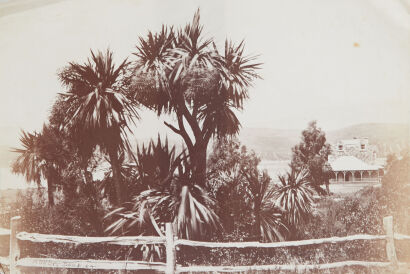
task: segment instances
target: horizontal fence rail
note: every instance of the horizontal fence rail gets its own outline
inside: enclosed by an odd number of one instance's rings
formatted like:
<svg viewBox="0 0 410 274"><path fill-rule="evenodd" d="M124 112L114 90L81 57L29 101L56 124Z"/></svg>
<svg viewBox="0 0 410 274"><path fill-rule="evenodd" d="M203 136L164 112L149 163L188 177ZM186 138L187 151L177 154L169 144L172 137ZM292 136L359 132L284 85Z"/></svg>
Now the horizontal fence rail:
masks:
<svg viewBox="0 0 410 274"><path fill-rule="evenodd" d="M128 261L106 260L87 260L65 259L41 258L25 258L18 260L17 267L27 267L50 268L77 269L104 270L148 270L165 271L166 267L166 263L157 262L135 261Z"/></svg>
<svg viewBox="0 0 410 274"><path fill-rule="evenodd" d="M18 240L35 242L40 243L49 243L47 242L70 244L88 244L103 243L117 245L121 245L126 246L140 244L165 244L165 237L153 236L140 236L104 237L94 237L80 236L58 235L41 234L35 233L20 232L16 235Z"/></svg>
<svg viewBox="0 0 410 274"><path fill-rule="evenodd" d="M406 235L394 233L394 237L392 237L396 240L410 240L410 235Z"/></svg>
<svg viewBox="0 0 410 274"><path fill-rule="evenodd" d="M0 263L1 265L5 265L8 266L10 264L9 257L1 257L0 255Z"/></svg>
<svg viewBox="0 0 410 274"><path fill-rule="evenodd" d="M11 232L10 229L0 228L0 236L6 236L10 235Z"/></svg>
<svg viewBox="0 0 410 274"><path fill-rule="evenodd" d="M344 267L351 267L355 266L368 267L388 267L392 264L389 262L381 262L359 261L343 261L339 262L320 264L311 264L289 265L263 265L241 266L197 266L177 267L177 273L188 272L231 272L254 271L270 271L274 270L279 271L292 271L299 272L297 271L316 270L323 270ZM400 263L399 266L407 266L408 264L404 263Z"/></svg>
<svg viewBox="0 0 410 274"><path fill-rule="evenodd" d="M298 246L313 245L329 243L335 243L351 241L362 240L382 240L386 239L386 235L378 235L358 234L360 235L355 235L343 237L334 237L318 239L313 239L296 241L280 242L265 243L257 242L210 242L196 241L180 239L175 241L175 245L182 245L199 247L220 248L249 248L253 247L262 248L268 248L291 247Z"/></svg>
<svg viewBox="0 0 410 274"><path fill-rule="evenodd" d="M18 273L21 268L29 267L38 268L50 268L108 270L151 270L169 273L196 272L230 272L275 270L292 271L318 270L357 266L362 267L410 267L410 264L398 263L393 240L410 240L410 236L397 233L393 233L393 218L390 216L383 219L383 225L387 235L377 235L361 234L342 237L334 237L294 241L266 243L254 242L213 242L195 241L175 238L170 222L166 224L165 236L150 236L96 237L42 234L36 233L19 232L20 217L12 217L10 229L0 228L0 236L10 235L10 258L0 257L0 265L9 267L11 273ZM387 262L356 261L347 261L319 264L279 265L222 266L184 266L176 265L176 246L181 245L196 247L221 248L277 248L340 243L361 240L386 240ZM166 248L166 262L125 261L107 260L86 260L47 258L20 258L20 249L18 241L28 241L36 243L83 244L108 244L124 246L134 246L142 244L163 244Z"/></svg>

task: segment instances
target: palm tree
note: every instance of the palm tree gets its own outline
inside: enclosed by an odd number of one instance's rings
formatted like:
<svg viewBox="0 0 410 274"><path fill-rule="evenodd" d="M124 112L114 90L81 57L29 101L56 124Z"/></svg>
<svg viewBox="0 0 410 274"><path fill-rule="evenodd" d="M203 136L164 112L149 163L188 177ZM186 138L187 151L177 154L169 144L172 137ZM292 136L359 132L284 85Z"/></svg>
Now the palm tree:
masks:
<svg viewBox="0 0 410 274"><path fill-rule="evenodd" d="M273 194L276 201L276 205L281 207L284 211L286 213L290 228L291 237L296 237L297 227L308 219L312 212L313 198L314 191L311 187L307 179L308 175L308 171L304 169L298 170L291 168L291 172L287 172L286 176L282 174L278 176L280 184Z"/></svg>
<svg viewBox="0 0 410 274"><path fill-rule="evenodd" d="M20 142L23 147L22 149L13 149L13 152L19 153L18 158L14 161L12 165L12 169L13 173L20 174L24 175L27 182L35 182L39 186L41 186L41 180L44 175L44 169L43 160L41 156L39 141L39 133L35 132L31 133L22 131L20 139Z"/></svg>
<svg viewBox="0 0 410 274"><path fill-rule="evenodd" d="M157 145L151 141L148 149L143 148L139 149L136 157L137 161L136 169L138 184L146 186L146 190L135 196L130 208L122 207L116 209L108 215L108 217L113 215L117 217L106 230L114 233L120 229L126 233L150 233L162 234L158 224L169 222L175 223L177 234L180 238L197 239L208 235L211 230L219 228L219 219L213 209L215 206L215 202L204 189L194 183L192 179L192 172L188 158L183 153L176 157L174 155L175 148L169 148L167 142L163 145L159 137Z"/></svg>
<svg viewBox="0 0 410 274"><path fill-rule="evenodd" d="M59 75L61 81L69 90L62 96L66 97L65 102L68 106L68 113L72 113L72 116L67 116L62 124L78 142L85 142L84 150L88 151L88 155L97 145L108 154L112 168L113 174L113 179L116 191L116 200L117 204L122 202L121 180L119 155L121 151L127 151L131 148L127 138L127 131L129 131L129 124L134 122L138 117L135 106L128 99L123 88L127 80L125 73L128 63L125 59L117 68L114 63L112 52L108 51L104 54L100 52L96 54L91 50L91 59L82 65L77 63L71 62Z"/></svg>
<svg viewBox="0 0 410 274"><path fill-rule="evenodd" d="M47 179L48 197L49 206L53 206L54 202L53 193L55 186L58 182L58 169L62 164L66 153L56 130L44 125L41 133L28 133L22 130L22 136L19 138L23 148L12 150L20 155L18 157L12 165L12 172L19 174L23 174L28 182L33 181L39 186L41 186L41 179Z"/></svg>
<svg viewBox="0 0 410 274"><path fill-rule="evenodd" d="M243 101L248 98L248 90L254 79L259 77L255 71L259 68L259 64L254 63L254 57L245 56L243 42L236 46L230 42L226 42L224 54L220 54L216 48L213 39L205 39L202 34L203 28L200 24L199 10L195 13L192 23L175 32L173 27L163 27L161 31L157 33L149 32L146 37L140 37L137 47L133 84L131 85L135 100L149 108L155 110L158 115L164 114L172 114L176 116L177 126L164 122L168 127L183 138L192 163L195 180L199 186L204 187L206 180L206 152L210 139L214 136L236 135L239 131L240 123L234 111L243 107Z"/></svg>
<svg viewBox="0 0 410 274"><path fill-rule="evenodd" d="M251 202L254 213L255 223L255 235L259 235L258 239L261 241L266 241L273 242L279 240L283 241L285 238L284 236L288 229L287 229L284 212L279 206L275 205L275 198L274 200L275 189L272 187L271 180L266 171L261 173L256 169L249 170L247 169L240 171L249 183L248 197Z"/></svg>

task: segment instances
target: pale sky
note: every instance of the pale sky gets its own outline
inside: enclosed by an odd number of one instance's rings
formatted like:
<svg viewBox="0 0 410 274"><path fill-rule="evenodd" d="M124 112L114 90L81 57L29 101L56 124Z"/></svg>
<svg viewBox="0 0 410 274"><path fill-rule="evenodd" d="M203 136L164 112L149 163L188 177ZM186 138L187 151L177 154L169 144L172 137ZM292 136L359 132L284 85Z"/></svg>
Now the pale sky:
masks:
<svg viewBox="0 0 410 274"><path fill-rule="evenodd" d="M89 54L89 49L104 50L108 47L113 50L117 61L132 54L139 35L145 35L148 30L159 30L162 23L182 26L191 19L196 9L200 6L206 36L214 36L221 47L226 37L238 42L245 38L247 53L260 55L260 61L264 63L261 73L263 80L258 80L250 92L251 97L239 118L244 127L262 127L292 129L303 129L310 120L316 119L324 129L335 129L358 123L379 122L409 123L410 109L410 1L389 0L340 0L220 1L172 1L104 0L74 1L64 0L51 4L46 0L24 0L14 1L0 0L0 77L1 89L0 112L0 126L30 130L39 129L48 116L48 112L57 93L63 91L55 73L70 61L83 62ZM137 129L137 135L147 137L165 129L152 113L143 112L143 118Z"/></svg>

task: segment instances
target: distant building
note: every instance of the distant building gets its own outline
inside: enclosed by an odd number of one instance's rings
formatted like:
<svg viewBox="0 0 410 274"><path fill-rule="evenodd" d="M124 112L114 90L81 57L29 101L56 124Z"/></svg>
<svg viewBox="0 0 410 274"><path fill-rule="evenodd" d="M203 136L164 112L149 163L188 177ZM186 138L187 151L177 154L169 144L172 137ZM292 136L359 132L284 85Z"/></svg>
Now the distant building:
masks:
<svg viewBox="0 0 410 274"><path fill-rule="evenodd" d="M385 159L383 158L377 158L377 147L369 144L368 138L352 138L354 139L341 140L332 145L332 149L328 159L330 165L332 169L331 183L342 182L380 182L381 177L383 174L383 170Z"/></svg>

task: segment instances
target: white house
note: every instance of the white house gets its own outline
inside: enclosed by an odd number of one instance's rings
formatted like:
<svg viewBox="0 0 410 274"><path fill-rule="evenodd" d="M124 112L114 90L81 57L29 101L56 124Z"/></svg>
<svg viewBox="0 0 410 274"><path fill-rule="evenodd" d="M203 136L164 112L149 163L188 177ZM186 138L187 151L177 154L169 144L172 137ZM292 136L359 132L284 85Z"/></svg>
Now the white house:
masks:
<svg viewBox="0 0 410 274"><path fill-rule="evenodd" d="M331 183L348 182L380 182L383 171L383 158L377 158L377 147L369 144L368 138L352 138L354 139L341 140L332 146L332 151L330 156L329 154L329 163L332 169Z"/></svg>

